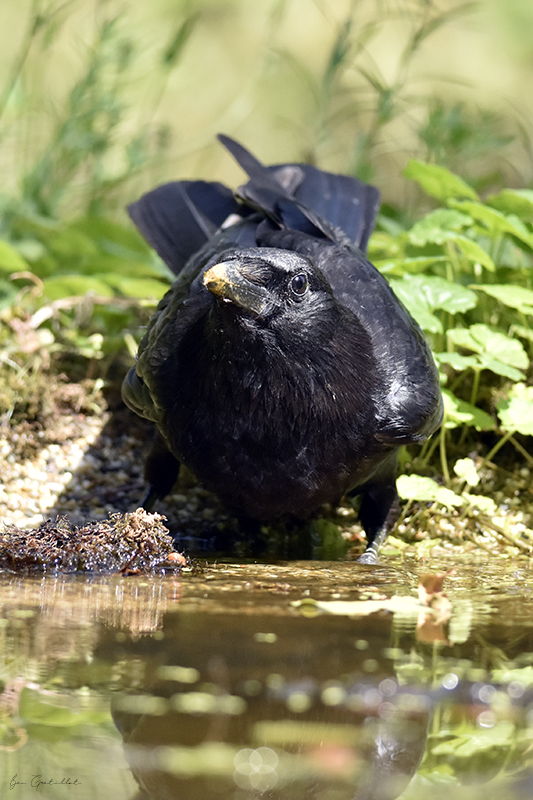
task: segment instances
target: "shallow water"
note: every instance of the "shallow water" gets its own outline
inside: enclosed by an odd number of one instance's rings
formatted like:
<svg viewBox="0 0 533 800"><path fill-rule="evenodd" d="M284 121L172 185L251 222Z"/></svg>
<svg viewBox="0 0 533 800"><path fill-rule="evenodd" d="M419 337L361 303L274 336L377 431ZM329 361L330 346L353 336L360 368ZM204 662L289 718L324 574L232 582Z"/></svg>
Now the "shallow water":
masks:
<svg viewBox="0 0 533 800"><path fill-rule="evenodd" d="M25 798L150 798L180 800L279 798L322 800L421 800L453 797L462 800L495 797L516 800L533 797L533 572L528 561L484 560L418 562L383 558L380 567L367 567L351 563L302 562L206 565L195 573L163 578L127 577L88 578L48 576L40 579L3 576L0 580L1 689L0 702L0 797ZM415 602L419 574L451 570L443 589L448 599L433 614Z"/></svg>

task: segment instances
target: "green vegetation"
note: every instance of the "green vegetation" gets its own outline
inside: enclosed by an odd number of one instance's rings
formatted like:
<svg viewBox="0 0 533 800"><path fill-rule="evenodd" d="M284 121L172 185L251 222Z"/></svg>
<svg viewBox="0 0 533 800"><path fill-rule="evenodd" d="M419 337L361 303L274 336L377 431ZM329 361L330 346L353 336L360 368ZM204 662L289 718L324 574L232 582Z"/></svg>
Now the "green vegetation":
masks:
<svg viewBox="0 0 533 800"><path fill-rule="evenodd" d="M55 392L59 374L85 385L87 398L81 407L91 409L99 386L118 383L151 311L168 286L169 272L128 223L123 207L147 187L190 169L193 150L199 177L219 176L220 168L211 155L200 161L218 128L238 136L266 160L304 159L377 182L386 198L369 254L429 337L442 374L446 413L442 431L419 452L406 455L400 491L411 511L428 502L455 519L482 516L488 526L499 505L484 486L496 464L511 471L533 467L530 445L533 432L532 352L533 348L533 190L516 175L532 176L532 138L523 118L476 105L450 75L441 94L422 80L424 60L442 32L477 13L471 5L402 0L392 4L347 2L334 13L327 3L309 4L325 25L320 59L302 50L302 39L287 41L287 27L298 7L297 0L265 3L260 13L264 38L260 47L246 7L237 0L216 4L194 0L176 7L163 39L144 53L146 38L138 37L139 7L123 12L115 2L34 0L0 92L0 142L11 166L0 199L0 415L13 422L46 414L47 390ZM222 111L207 85L196 85L202 140L183 144L179 118L173 131L161 111L174 82L203 81L199 58L208 61L230 29L235 33L227 59L240 42L242 63L255 65L244 81L240 65L237 99ZM65 71L46 104L47 83L40 73L58 41L70 41L72 27L91 6L91 34L78 48L76 69ZM286 149L268 153L262 123L267 113L283 133ZM533 543L525 525L515 545L529 554ZM257 109L257 138L245 131ZM391 29L395 32L393 60L388 53Z"/></svg>

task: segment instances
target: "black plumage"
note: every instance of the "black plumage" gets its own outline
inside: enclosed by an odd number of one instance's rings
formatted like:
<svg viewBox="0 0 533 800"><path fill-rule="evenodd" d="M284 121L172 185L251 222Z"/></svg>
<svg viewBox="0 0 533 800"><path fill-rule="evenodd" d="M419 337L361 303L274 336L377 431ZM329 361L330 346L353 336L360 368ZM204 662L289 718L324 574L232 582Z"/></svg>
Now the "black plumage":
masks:
<svg viewBox="0 0 533 800"><path fill-rule="evenodd" d="M360 517L369 543L362 560L373 561L397 514L398 500L395 486L397 453L401 444L424 441L441 423L442 405L436 368L420 329L364 254L379 206L379 191L353 178L325 172L309 165L289 164L266 167L232 139L219 137L250 178L235 194L219 183L183 181L166 184L143 196L128 209L137 227L178 277L160 303L139 348L137 362L123 381L123 398L129 407L156 424L159 434L145 467L150 488L145 506L170 491L182 462L235 513L262 521L285 517L306 518L326 502L337 503L345 493L361 493Z"/></svg>

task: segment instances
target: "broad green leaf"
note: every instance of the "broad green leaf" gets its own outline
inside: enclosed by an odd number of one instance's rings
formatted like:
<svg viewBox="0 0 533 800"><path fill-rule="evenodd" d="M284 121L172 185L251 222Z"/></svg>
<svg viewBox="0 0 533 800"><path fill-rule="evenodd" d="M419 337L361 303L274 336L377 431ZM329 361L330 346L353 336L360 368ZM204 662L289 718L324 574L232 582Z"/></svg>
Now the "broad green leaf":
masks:
<svg viewBox="0 0 533 800"><path fill-rule="evenodd" d="M165 266L161 267L157 259L140 261L107 254L101 254L97 257L88 259L80 267L80 273L87 274L91 274L103 277L104 273L131 278L150 278L158 280L164 280L168 289L173 278Z"/></svg>
<svg viewBox="0 0 533 800"><path fill-rule="evenodd" d="M515 431L525 435L533 435L533 386L527 386L523 383L517 383L512 388L507 399L500 401L497 405L498 414L500 419L502 428L508 431Z"/></svg>
<svg viewBox="0 0 533 800"><path fill-rule="evenodd" d="M527 369L529 362L528 356L519 340L513 339L498 331L494 330L483 324L475 324L466 329L449 329L446 334L455 344L483 355L486 361L494 359L506 365L522 369Z"/></svg>
<svg viewBox="0 0 533 800"><path fill-rule="evenodd" d="M104 282L125 296L143 299L152 299L159 300L168 290L168 285L162 281L149 278L130 278L120 275L111 275L107 273L101 278Z"/></svg>
<svg viewBox="0 0 533 800"><path fill-rule="evenodd" d="M533 219L533 190L523 190L505 189L500 192L487 198L487 204L506 214L514 214L521 218L529 221Z"/></svg>
<svg viewBox="0 0 533 800"><path fill-rule="evenodd" d="M479 354L478 359L481 367L489 370L498 375L508 378L513 381L519 381L524 378L524 373L518 369L486 354Z"/></svg>
<svg viewBox="0 0 533 800"><path fill-rule="evenodd" d="M475 293L460 284L453 283L437 276L407 275L401 280L390 280L390 286L424 330L435 333L442 332L442 325L440 321L432 312L441 309L452 314L464 312L474 307L477 302Z"/></svg>
<svg viewBox="0 0 533 800"><path fill-rule="evenodd" d="M520 338L533 342L533 329L528 328L524 326L516 325L512 325L510 331L514 334Z"/></svg>
<svg viewBox="0 0 533 800"><path fill-rule="evenodd" d="M475 241L462 235L455 235L450 238L459 248L465 257L474 264L478 263L480 264L490 271L495 271L496 266L488 253Z"/></svg>
<svg viewBox="0 0 533 800"><path fill-rule="evenodd" d="M456 397L453 393L446 389L442 389L442 395L444 404L445 416L445 428L452 429L464 424L474 427L477 430L493 430L496 426L495 422L491 416L482 410L467 402Z"/></svg>
<svg viewBox="0 0 533 800"><path fill-rule="evenodd" d="M60 298L76 296L82 296L90 292L97 296L108 297L112 297L114 293L112 288L108 284L101 280L91 276L77 275L62 275L45 279L43 283L43 293L46 298L50 300L55 300Z"/></svg>
<svg viewBox="0 0 533 800"><path fill-rule="evenodd" d="M477 367L479 363L477 356L465 356L455 352L446 352L442 353L435 353L434 356L438 364L449 364L454 370L461 371L471 367Z"/></svg>
<svg viewBox="0 0 533 800"><path fill-rule="evenodd" d="M422 256L420 257L403 257L383 259L371 259L375 267L383 274L394 276L403 277L406 273L411 274L415 274L426 271L428 267L440 262L444 262L449 259L445 256Z"/></svg>
<svg viewBox="0 0 533 800"><path fill-rule="evenodd" d="M99 249L120 257L133 259L146 258L147 254L152 252L144 240L133 227L121 225L108 219L94 216L95 217L85 217L75 221L70 227L83 233L98 244Z"/></svg>
<svg viewBox="0 0 533 800"><path fill-rule="evenodd" d="M399 496L403 499L424 502L438 502L448 508L456 507L462 505L463 501L461 497L452 491L441 486L431 479L423 476L415 475L400 475L397 481L397 488Z"/></svg>
<svg viewBox="0 0 533 800"><path fill-rule="evenodd" d="M27 271L29 269L29 265L15 248L6 241L0 240L0 273L7 275L17 272Z"/></svg>
<svg viewBox="0 0 533 800"><path fill-rule="evenodd" d="M470 505L475 507L485 514L491 517L495 516L498 510L495 502L490 498L483 495L475 495L467 492L463 492L462 495Z"/></svg>
<svg viewBox="0 0 533 800"><path fill-rule="evenodd" d="M67 227L52 237L48 242L48 246L54 254L60 259L70 259L74 258L79 262L88 256L97 257L100 252L99 248L96 242L82 231L77 230L73 227Z"/></svg>
<svg viewBox="0 0 533 800"><path fill-rule="evenodd" d="M464 458L456 461L453 468L456 475L463 480L466 481L469 486L475 486L479 483L480 479L474 463L471 458Z"/></svg>
<svg viewBox="0 0 533 800"><path fill-rule="evenodd" d="M401 301L423 330L432 333L441 333L443 329L441 321L431 312L429 305L425 297L421 293L412 293L408 281L405 276L403 279L391 279L389 282L392 289L400 301Z"/></svg>
<svg viewBox="0 0 533 800"><path fill-rule="evenodd" d="M442 244L450 238L450 235L454 235L463 228L471 224L473 218L454 209L443 208L432 211L416 223L408 232L409 241L416 246L423 246L430 243L437 244Z"/></svg>
<svg viewBox="0 0 533 800"><path fill-rule="evenodd" d="M533 315L533 291L527 288L514 285L504 284L494 284L492 285L472 285L473 289L484 292L498 300L506 306L516 309L524 314Z"/></svg>
<svg viewBox="0 0 533 800"><path fill-rule="evenodd" d="M471 187L459 177L443 167L411 159L402 174L409 179L416 181L426 193L442 201L446 201L451 198L469 198L476 200L478 196L472 187Z"/></svg>
<svg viewBox="0 0 533 800"><path fill-rule="evenodd" d="M514 236L525 243L529 247L533 247L533 236L518 218L508 216L495 209L481 203L468 200L450 200L449 203L451 207L458 209L471 215L474 219L483 224L494 238L498 238L506 233Z"/></svg>
<svg viewBox="0 0 533 800"><path fill-rule="evenodd" d="M398 493L401 498L406 500L427 501L435 501L437 490L441 487L431 478L414 474L410 475L401 474L398 478L396 484Z"/></svg>
<svg viewBox="0 0 533 800"><path fill-rule="evenodd" d="M461 285L436 276L414 276L407 278L413 292L421 293L426 299L429 306L432 310L441 309L451 314L463 313L477 306L477 299L474 292Z"/></svg>

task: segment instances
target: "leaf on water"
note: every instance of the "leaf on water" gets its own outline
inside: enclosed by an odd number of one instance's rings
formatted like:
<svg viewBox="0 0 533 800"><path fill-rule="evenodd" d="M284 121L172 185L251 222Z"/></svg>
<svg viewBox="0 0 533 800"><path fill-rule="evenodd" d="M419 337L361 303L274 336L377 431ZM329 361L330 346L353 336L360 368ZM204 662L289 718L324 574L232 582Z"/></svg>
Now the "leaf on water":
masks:
<svg viewBox="0 0 533 800"><path fill-rule="evenodd" d="M344 601L340 600L326 601L320 601L309 598L291 602L292 606L299 609L304 616L314 616L319 613L327 613L346 616L364 616L382 611L412 615L416 618L422 608L418 600L411 596L399 596L395 595L390 598L375 600L364 600Z"/></svg>
<svg viewBox="0 0 533 800"><path fill-rule="evenodd" d="M416 160L410 160L402 174L407 178L416 181L426 193L442 201L446 201L452 198L470 198L477 201L478 196L474 189L459 177L443 167Z"/></svg>

